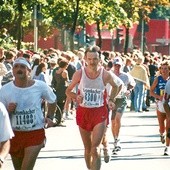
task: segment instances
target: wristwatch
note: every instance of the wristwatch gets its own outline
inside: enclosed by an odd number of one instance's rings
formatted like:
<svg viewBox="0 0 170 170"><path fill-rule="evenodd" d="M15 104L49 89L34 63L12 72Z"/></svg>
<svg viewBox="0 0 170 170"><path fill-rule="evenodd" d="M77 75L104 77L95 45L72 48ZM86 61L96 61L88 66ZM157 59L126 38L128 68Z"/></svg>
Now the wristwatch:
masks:
<svg viewBox="0 0 170 170"><path fill-rule="evenodd" d="M0 161L3 165L4 162L4 158L0 157Z"/></svg>

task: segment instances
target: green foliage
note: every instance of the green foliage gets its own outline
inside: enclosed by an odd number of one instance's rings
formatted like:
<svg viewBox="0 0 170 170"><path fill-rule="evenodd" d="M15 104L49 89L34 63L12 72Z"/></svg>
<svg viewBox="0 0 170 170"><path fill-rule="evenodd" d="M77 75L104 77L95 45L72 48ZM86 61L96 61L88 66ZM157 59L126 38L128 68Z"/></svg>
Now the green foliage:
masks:
<svg viewBox="0 0 170 170"><path fill-rule="evenodd" d="M139 22L140 18L147 20L151 17L155 16L159 18L169 18L169 8L164 6L170 5L169 0L87 0L30 0L1 0L0 11L0 31L2 28L6 28L11 38L17 40L18 36L18 28L22 28L22 37L29 32L33 31L33 9L35 4L41 5L41 11L43 18L39 23L39 35L43 37L48 37L52 32L54 28L65 29L69 31L74 31L76 26L80 26L84 27L85 22L92 23L99 23L101 28L107 25L110 30L123 25L129 29L135 22ZM19 27L18 24L22 24ZM150 15L151 11L153 13Z"/></svg>
<svg viewBox="0 0 170 170"><path fill-rule="evenodd" d="M157 5L155 9L153 9L153 10L149 16L151 19L169 19L170 21L170 7L169 7L158 5L158 7Z"/></svg>

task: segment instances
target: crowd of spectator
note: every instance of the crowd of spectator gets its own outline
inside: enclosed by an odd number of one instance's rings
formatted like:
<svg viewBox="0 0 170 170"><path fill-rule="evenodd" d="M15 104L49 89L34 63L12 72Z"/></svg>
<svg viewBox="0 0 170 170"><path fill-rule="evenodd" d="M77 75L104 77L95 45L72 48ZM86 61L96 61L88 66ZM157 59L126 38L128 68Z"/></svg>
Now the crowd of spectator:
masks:
<svg viewBox="0 0 170 170"><path fill-rule="evenodd" d="M125 98L130 100L130 105L126 106L130 108L130 111L136 112L136 114L140 114L142 112L149 112L149 108L152 102L157 106L157 114L160 127L159 131L160 133L160 137L162 144L166 143L164 154L168 156L169 138L164 138L169 129L170 125L169 120L166 115L166 110L159 110L160 106L163 108L163 101L161 106L160 104L163 99L165 86L167 81L169 80L170 62L169 60L170 56L161 54L156 52L149 53L151 52L146 51L143 55L140 49L134 49L133 51L126 54L118 52L110 51L101 51L100 58L100 65L107 70L113 70L114 74L116 74L115 70L116 68L115 60L117 59L121 62L118 73L123 72L124 78L126 74L133 78L133 80L126 80L126 91L127 89L131 92ZM18 58L23 57L29 63L31 67L30 74L28 75L30 80L38 80L42 81L55 90L57 100L57 104L60 108L62 112L62 124L66 121L74 118L74 112L76 108L76 102L65 93L67 88L72 81L72 77L76 71L87 66L85 58L85 48L81 48L77 50L73 51L62 51L58 49L51 48L42 50L39 52L34 52L30 50L4 49L0 47L0 88L10 82L15 80L15 76L13 74L13 65ZM118 112L122 114L126 108L125 106L121 112L120 109L113 112L112 121L112 125L114 128L115 124L114 120L115 118L114 112ZM164 80L164 87L160 87L159 76ZM112 128L114 139L118 141L118 133L116 136ZM166 77L163 69L164 67L166 67ZM75 87L73 92L77 92L77 87ZM129 89L129 84L134 86ZM120 79L121 79L121 76L117 75ZM44 107L48 104L44 103ZM167 123L164 126L164 121ZM0 163L2 163L1 156ZM125 81L123 78L123 84ZM120 65L118 62L117 65Z"/></svg>

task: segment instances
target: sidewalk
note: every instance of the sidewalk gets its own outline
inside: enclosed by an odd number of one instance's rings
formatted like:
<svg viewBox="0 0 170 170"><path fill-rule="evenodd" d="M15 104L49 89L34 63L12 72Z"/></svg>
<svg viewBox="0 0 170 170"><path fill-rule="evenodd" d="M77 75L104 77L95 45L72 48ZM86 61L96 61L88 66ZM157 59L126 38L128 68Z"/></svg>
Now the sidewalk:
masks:
<svg viewBox="0 0 170 170"><path fill-rule="evenodd" d="M137 113L133 112L126 111L123 116L122 121L122 127L120 133L121 145L122 149L118 155L112 155L110 163L105 164L102 157L102 170L145 170L158 170L162 169L165 170L169 170L170 156L163 156L164 146L160 141L158 125L155 109L155 103L149 108L150 112ZM51 170L55 169L66 170L87 170L85 165L84 156L83 157L84 152L82 142L79 133L78 129L75 120L67 120L66 123L67 127L59 127L51 128L46 130L47 142L46 147L42 149L38 157L34 170ZM13 170L13 167L9 156L5 163L5 170ZM110 128L108 132L110 151L112 151L113 147L113 139Z"/></svg>

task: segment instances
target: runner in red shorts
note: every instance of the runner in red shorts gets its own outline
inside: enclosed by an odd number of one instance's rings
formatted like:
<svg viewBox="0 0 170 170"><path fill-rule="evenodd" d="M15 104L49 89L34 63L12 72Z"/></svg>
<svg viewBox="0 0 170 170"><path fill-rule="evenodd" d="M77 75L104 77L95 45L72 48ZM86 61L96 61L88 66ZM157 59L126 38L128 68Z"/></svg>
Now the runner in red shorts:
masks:
<svg viewBox="0 0 170 170"><path fill-rule="evenodd" d="M52 117L55 111L56 105L56 96L53 92L51 88L45 83L41 81L33 80L29 78L31 67L29 63L28 63L26 59L21 57L15 60L13 66L13 74L15 79L2 87L0 91L0 101L4 104L7 109L10 116L10 120L12 128L14 132L15 136L11 141L11 145L10 152L15 170L32 170L36 161L36 159L42 147L44 147L45 137L45 132L44 130L45 122L48 123L46 127L50 127L56 125L48 118L44 118L41 108L42 99L47 100L48 104L48 111L47 116Z"/></svg>
<svg viewBox="0 0 170 170"><path fill-rule="evenodd" d="M100 146L103 137L105 133L108 122L108 110L106 104L106 99L107 95L106 90L106 84L110 83L112 87L112 91L108 105L110 109L113 109L114 105L113 101L118 91L118 87L113 80L111 74L104 69L100 64L100 60L101 60L100 56L101 54L99 46L93 46L86 49L85 58L87 65L81 69L75 72L71 83L67 89L66 94L77 102L78 105L76 115L76 120L79 127L80 132L84 146L85 150L84 154L87 168L90 169L100 170L101 166ZM78 86L78 92L77 94L72 91L77 84Z"/></svg>

